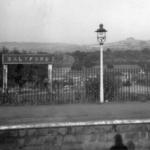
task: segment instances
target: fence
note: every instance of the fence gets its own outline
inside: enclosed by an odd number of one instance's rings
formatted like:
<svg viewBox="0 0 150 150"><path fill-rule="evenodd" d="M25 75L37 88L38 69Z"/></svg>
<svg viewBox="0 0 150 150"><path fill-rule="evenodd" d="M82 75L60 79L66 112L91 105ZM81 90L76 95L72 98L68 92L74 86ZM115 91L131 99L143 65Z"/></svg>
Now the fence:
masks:
<svg viewBox="0 0 150 150"><path fill-rule="evenodd" d="M46 79L39 82L33 81L24 83L24 85L20 88L15 84L9 87L6 93L0 93L0 104L12 104L17 105L28 104L32 105L33 104L63 104L86 103L99 103L99 97L100 93L99 86L100 82L99 77L100 76L99 69L86 69L78 71L72 70L66 70L58 68L54 68L53 71L52 85L49 84ZM149 100L150 96L150 73L148 70L144 69L132 67L124 68L122 67L118 68L112 67L114 68L109 68L105 69L104 74L104 93L105 101L109 102L138 101L144 101ZM11 78L7 81L10 82Z"/></svg>

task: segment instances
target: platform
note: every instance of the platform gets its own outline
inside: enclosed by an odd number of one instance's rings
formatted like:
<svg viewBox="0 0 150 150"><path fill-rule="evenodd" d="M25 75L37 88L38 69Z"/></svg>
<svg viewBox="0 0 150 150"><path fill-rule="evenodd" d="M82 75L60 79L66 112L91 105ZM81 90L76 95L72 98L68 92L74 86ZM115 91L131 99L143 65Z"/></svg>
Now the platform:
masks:
<svg viewBox="0 0 150 150"><path fill-rule="evenodd" d="M97 124L97 123L101 124L105 124L118 123L113 121L124 121L125 124L127 120L128 122L136 121L138 122L139 120L143 121L150 122L150 102L125 102L123 103L116 103L94 104L90 104L58 105L52 105L46 106L48 105L36 106L1 106L0 109L0 129L15 129L15 127L21 128L28 127L26 128L39 127L43 127L50 126L54 127L56 126L75 125L84 125L84 123L89 124L89 125L93 123ZM117 122L120 123L122 122Z"/></svg>

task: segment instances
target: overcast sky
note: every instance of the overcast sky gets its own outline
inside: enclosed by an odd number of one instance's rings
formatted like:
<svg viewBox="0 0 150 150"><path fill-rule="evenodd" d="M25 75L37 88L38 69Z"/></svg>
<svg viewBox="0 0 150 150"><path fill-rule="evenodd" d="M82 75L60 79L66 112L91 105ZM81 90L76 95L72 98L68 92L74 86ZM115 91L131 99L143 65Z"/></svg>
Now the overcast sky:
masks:
<svg viewBox="0 0 150 150"><path fill-rule="evenodd" d="M100 23L103 23L105 28L108 30L107 37L107 42L112 42L122 40L128 37L133 37L137 39L150 40L150 0L0 0L0 42L5 41L46 42L61 42L79 44L93 44L97 43L96 38L96 33L94 33Z"/></svg>

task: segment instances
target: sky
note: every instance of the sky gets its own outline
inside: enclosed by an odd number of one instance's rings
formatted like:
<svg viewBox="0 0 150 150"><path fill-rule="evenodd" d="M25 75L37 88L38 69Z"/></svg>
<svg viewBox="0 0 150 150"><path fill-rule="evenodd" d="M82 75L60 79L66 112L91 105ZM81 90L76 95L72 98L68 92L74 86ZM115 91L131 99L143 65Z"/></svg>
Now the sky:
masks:
<svg viewBox="0 0 150 150"><path fill-rule="evenodd" d="M94 32L98 27L100 23L103 23L105 28L108 30L107 35L107 43L123 40L129 37L133 37L136 39L146 40L150 40L150 0L0 0L0 42L8 41L11 42L56 42L76 44L93 44L97 43L96 38L96 33Z"/></svg>

